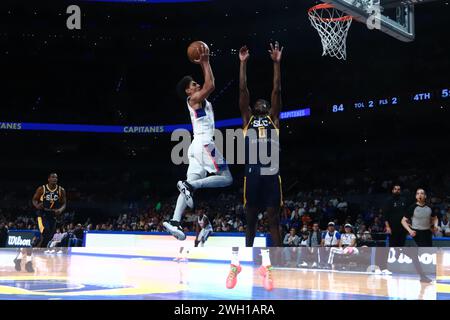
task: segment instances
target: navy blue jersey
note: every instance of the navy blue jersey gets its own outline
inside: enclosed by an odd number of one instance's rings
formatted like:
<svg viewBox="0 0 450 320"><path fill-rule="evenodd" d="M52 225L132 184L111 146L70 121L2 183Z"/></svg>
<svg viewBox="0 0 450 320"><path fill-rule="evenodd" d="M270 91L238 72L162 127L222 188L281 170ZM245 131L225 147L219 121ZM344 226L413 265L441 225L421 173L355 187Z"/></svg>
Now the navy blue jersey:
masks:
<svg viewBox="0 0 450 320"><path fill-rule="evenodd" d="M57 185L54 189L50 189L48 185L43 185L43 188L44 192L40 199L43 203L44 209L50 210L51 209L53 210L61 208L61 204L60 200L62 195L61 191L61 187Z"/></svg>
<svg viewBox="0 0 450 320"><path fill-rule="evenodd" d="M263 167L271 167L276 164L269 162L267 164L267 160L261 157L261 153L265 157L271 159L274 152L279 152L279 130L275 125L270 116L266 115L267 116L252 116L244 129L245 145L245 154L246 174L252 174L250 173L260 174L256 169ZM277 170L272 174L277 174L279 170ZM279 164L273 169L278 169Z"/></svg>

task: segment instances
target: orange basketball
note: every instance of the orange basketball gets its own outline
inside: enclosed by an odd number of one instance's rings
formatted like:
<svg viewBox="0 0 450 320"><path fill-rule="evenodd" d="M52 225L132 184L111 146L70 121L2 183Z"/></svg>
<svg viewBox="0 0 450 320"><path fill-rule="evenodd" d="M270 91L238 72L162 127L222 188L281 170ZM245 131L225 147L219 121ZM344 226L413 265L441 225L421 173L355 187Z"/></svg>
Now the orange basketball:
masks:
<svg viewBox="0 0 450 320"><path fill-rule="evenodd" d="M200 58L199 53L199 51L202 45L208 48L208 47L205 42L199 41L195 41L188 46L187 53L188 57L191 62L196 63L195 60L197 60Z"/></svg>

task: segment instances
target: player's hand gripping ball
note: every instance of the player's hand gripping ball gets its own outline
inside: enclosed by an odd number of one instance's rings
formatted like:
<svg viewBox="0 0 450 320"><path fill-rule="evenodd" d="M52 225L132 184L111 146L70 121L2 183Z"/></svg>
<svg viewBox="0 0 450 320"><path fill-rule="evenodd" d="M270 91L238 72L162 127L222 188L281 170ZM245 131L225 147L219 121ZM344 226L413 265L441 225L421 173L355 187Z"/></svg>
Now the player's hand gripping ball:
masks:
<svg viewBox="0 0 450 320"><path fill-rule="evenodd" d="M191 62L199 64L202 57L203 56L209 56L209 48L206 43L205 43L201 41L195 41L188 46L187 53L188 57Z"/></svg>

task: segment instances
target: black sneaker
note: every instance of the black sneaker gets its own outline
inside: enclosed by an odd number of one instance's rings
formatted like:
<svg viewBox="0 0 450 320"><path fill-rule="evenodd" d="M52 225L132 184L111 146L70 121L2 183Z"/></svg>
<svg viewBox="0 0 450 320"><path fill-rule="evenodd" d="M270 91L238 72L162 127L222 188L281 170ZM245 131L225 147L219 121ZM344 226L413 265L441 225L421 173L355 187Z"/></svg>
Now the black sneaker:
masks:
<svg viewBox="0 0 450 320"><path fill-rule="evenodd" d="M21 261L23 260L19 259L16 258L15 260L14 258L15 270L20 272L21 270Z"/></svg>
<svg viewBox="0 0 450 320"><path fill-rule="evenodd" d="M178 189L180 193L184 195L187 206L191 208L194 208L194 204L193 197L194 189L191 184L190 184L186 181L178 181L177 186Z"/></svg>
<svg viewBox="0 0 450 320"><path fill-rule="evenodd" d="M25 266L26 271L31 273L35 272L34 271L32 264L32 261L28 261Z"/></svg>
<svg viewBox="0 0 450 320"><path fill-rule="evenodd" d="M180 240L184 240L186 239L186 235L184 233L182 228L181 227L179 222L177 221L171 220L171 221L163 223L163 227L177 239Z"/></svg>

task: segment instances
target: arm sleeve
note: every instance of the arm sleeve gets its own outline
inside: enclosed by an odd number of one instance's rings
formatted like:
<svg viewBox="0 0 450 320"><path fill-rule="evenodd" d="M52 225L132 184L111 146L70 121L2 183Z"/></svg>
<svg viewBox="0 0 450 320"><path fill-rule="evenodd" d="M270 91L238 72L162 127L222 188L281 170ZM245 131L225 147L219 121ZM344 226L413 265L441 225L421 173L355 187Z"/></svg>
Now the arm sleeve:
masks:
<svg viewBox="0 0 450 320"><path fill-rule="evenodd" d="M434 210L433 211L430 207L431 213L431 217L437 217L437 215Z"/></svg>
<svg viewBox="0 0 450 320"><path fill-rule="evenodd" d="M414 211L416 207L416 205L414 204L410 206L409 206L406 211L404 215L404 217L405 217L409 219L411 219L414 213Z"/></svg>

